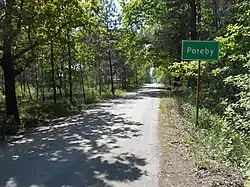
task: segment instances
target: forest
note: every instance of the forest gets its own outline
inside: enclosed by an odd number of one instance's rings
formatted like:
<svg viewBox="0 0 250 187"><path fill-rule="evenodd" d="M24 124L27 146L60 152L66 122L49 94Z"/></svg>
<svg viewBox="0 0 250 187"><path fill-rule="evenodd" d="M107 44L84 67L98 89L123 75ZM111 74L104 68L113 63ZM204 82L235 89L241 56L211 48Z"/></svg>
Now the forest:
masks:
<svg viewBox="0 0 250 187"><path fill-rule="evenodd" d="M117 9L114 1L105 1L101 2L93 0L84 2L78 1L24 1L7 0L2 2L1 17L1 65L2 69L1 72L2 77L1 82L1 103L2 107L7 109L2 111L4 117L2 124L9 124L1 128L8 134L14 134L24 127L28 127L33 124L45 119L63 115L83 108L88 104L94 103L100 100L121 94L124 90L136 87L145 81L145 77L147 76L148 68L141 64L137 63L138 59L132 59L132 55L127 59L127 54L133 50L127 51L126 50L132 37L136 37L136 33L129 29L121 28L122 19L121 14ZM138 38L132 47L140 49L143 44Z"/></svg>
<svg viewBox="0 0 250 187"><path fill-rule="evenodd" d="M172 97L177 98L180 104L185 123L190 133L189 143L194 144L200 158L202 167L209 168L211 163L205 159L214 160L223 165L239 169L243 173L249 176L250 156L250 20L250 0L122 0L118 1L106 0L1 0L0 21L0 56L1 74L0 85L1 110L0 137L16 134L26 129L44 124L50 119L82 111L92 104L110 98L114 98L124 93L151 81L150 71L153 67L153 77L160 83L165 84L167 89L172 91ZM181 46L183 40L200 40L217 41L220 45L220 61L201 62L201 80L200 117L198 127L195 122L196 80L198 76L198 68L197 61L181 61Z"/></svg>

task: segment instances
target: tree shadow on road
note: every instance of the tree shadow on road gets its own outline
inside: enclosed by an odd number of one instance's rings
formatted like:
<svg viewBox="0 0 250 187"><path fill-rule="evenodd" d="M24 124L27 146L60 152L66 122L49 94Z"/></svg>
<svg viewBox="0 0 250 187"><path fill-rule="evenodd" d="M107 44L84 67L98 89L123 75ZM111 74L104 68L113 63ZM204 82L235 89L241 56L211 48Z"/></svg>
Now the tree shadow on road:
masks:
<svg viewBox="0 0 250 187"><path fill-rule="evenodd" d="M144 97L157 98L168 97L170 94L171 93L167 90L161 89L157 89L159 90L145 91L138 92L140 93L138 94L140 97Z"/></svg>
<svg viewBox="0 0 250 187"><path fill-rule="evenodd" d="M95 104L90 107L87 108L90 109L91 109L99 107L104 108L111 108L114 106L122 104L130 104L134 102L139 100L143 100L145 98L154 98L169 97L170 95L170 90L169 90L163 86L162 87L156 86L147 85L142 88L137 90L137 92L130 92L126 94L121 96L117 96L117 98L116 99L108 100L108 102Z"/></svg>
<svg viewBox="0 0 250 187"><path fill-rule="evenodd" d="M117 97L116 99L110 100L109 101L105 103L101 103L97 104L91 108L101 107L102 108L110 108L117 105L124 104L130 104L138 100L142 100L143 98L143 96L141 96L136 93L129 93L131 94L127 94L122 96Z"/></svg>
<svg viewBox="0 0 250 187"><path fill-rule="evenodd" d="M54 121L52 126L45 127L41 127L37 132L22 139L9 144L5 147L0 147L0 186L19 186L23 187L28 186L44 186L48 187L71 186L77 187L92 186L113 186L107 183L116 181L123 182L138 180L141 176L146 174L142 167L147 164L145 158L140 158L133 154L126 152L117 151L117 155L113 151L120 148L118 142L127 139L140 136L139 126L144 124L124 119L121 115L117 115L101 110L95 110L90 112L68 118L62 118Z"/></svg>

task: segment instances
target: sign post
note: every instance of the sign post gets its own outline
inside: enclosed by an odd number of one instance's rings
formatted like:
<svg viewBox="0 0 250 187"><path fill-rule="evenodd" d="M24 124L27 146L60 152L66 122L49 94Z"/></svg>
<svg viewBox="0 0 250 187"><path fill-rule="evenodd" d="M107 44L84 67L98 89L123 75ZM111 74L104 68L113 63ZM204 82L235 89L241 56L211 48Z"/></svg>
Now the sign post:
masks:
<svg viewBox="0 0 250 187"><path fill-rule="evenodd" d="M198 73L197 82L197 86L196 101L196 127L198 127L199 115L199 107L200 93L200 66L201 62L199 59L198 64Z"/></svg>
<svg viewBox="0 0 250 187"><path fill-rule="evenodd" d="M200 92L200 74L201 60L204 61L218 61L219 59L219 43L214 41L208 41L190 40L183 40L182 43L182 60L198 60L198 72L197 83L196 102L196 126L198 126L199 120L199 110Z"/></svg>

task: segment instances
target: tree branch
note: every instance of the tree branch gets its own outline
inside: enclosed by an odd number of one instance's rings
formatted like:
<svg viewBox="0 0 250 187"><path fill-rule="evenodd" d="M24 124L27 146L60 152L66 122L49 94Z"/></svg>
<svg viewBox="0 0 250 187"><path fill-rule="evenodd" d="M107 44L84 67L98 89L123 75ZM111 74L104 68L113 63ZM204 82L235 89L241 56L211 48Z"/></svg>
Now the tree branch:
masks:
<svg viewBox="0 0 250 187"><path fill-rule="evenodd" d="M42 41L36 41L36 42L32 44L26 48L20 51L20 52L13 56L12 61L14 61L18 59L23 55L29 51L36 47L42 43L44 42Z"/></svg>
<svg viewBox="0 0 250 187"><path fill-rule="evenodd" d="M21 68L17 70L14 70L14 77L16 77L20 75L24 70L26 68Z"/></svg>
<svg viewBox="0 0 250 187"><path fill-rule="evenodd" d="M4 13L0 18L0 22L6 15L6 13Z"/></svg>
<svg viewBox="0 0 250 187"><path fill-rule="evenodd" d="M26 48L20 51L20 52L13 56L12 61L14 61L18 59L26 53L38 46L49 41L51 39L57 36L65 26L66 26L72 21L69 21L65 23L58 28L57 32L51 36L49 37L51 38L47 38L43 40L37 41Z"/></svg>
<svg viewBox="0 0 250 187"><path fill-rule="evenodd" d="M63 24L59 27L57 32L53 35L50 37L52 38L56 37L59 33L60 35L61 30L65 27L70 23L71 23L71 20Z"/></svg>
<svg viewBox="0 0 250 187"><path fill-rule="evenodd" d="M21 27L22 23L21 18L21 13L23 9L24 1L25 0L21 0L20 4L21 2L19 14L18 18L17 27L16 31L12 34L11 39L12 41L15 37L19 36L18 35L21 31Z"/></svg>

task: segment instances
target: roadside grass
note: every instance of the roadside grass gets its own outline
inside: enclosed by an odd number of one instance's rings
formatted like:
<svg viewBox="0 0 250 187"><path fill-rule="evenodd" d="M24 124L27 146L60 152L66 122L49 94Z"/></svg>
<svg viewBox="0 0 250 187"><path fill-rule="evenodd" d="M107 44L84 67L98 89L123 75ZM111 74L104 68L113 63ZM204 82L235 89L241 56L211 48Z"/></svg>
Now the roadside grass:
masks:
<svg viewBox="0 0 250 187"><path fill-rule="evenodd" d="M195 163L195 156L190 144L192 141L187 130L183 124L183 119L181 111L177 99L171 97L165 98L161 98L160 111L160 127L159 127L161 154L160 182L160 186L181 186L204 187L209 187L212 182L211 178L209 177L204 178L196 176L197 170Z"/></svg>
<svg viewBox="0 0 250 187"><path fill-rule="evenodd" d="M240 135L230 129L225 122L222 117L214 114L207 109L200 109L199 121L199 125L197 128L195 125L195 98L186 93L178 92L174 94L174 99L177 100L179 106L180 112L183 118L184 125L188 133L188 137L184 141L190 145L195 155L195 164L198 172L196 173L199 175L203 175L204 171L210 172L214 179L212 186L215 187L243 187L244 183L247 179L245 174L247 170L247 165L250 154L249 153L249 147L240 136Z"/></svg>
<svg viewBox="0 0 250 187"><path fill-rule="evenodd" d="M117 89L114 96L107 90L103 91L101 96L97 91L91 90L87 90L85 100L83 95L74 95L72 104L69 102L69 98L62 97L59 93L57 96L57 103L53 103L53 95L46 95L45 102L30 99L30 96L27 94L21 98L18 91L19 101L19 112L21 121L21 125L20 132L18 132L22 134L33 130L39 126L49 125L50 120L62 117L66 117L75 115L87 109L93 105L97 103L103 102L107 100L116 98L126 93L126 90ZM3 114L0 121L0 139L5 139L6 135L8 135L8 129L11 125L11 121L9 122L8 118ZM32 98L35 98L34 94ZM4 108L4 105L0 107Z"/></svg>
<svg viewBox="0 0 250 187"><path fill-rule="evenodd" d="M20 106L20 117L23 124L28 123L31 121L35 122L35 120L42 121L48 120L61 117L65 117L69 116L74 115L81 112L86 109L91 105L97 103L102 102L106 100L116 98L126 93L126 91L124 90L119 90L117 89L114 96L109 92L111 91L104 91L101 96L95 91L91 91L87 93L86 94L86 98L84 99L82 95L78 95L73 97L73 101L74 102L70 103L68 98L64 98L60 96L57 97L57 104L53 103L53 102L52 98L46 98L46 102L38 102L35 100L31 100L23 102Z"/></svg>

